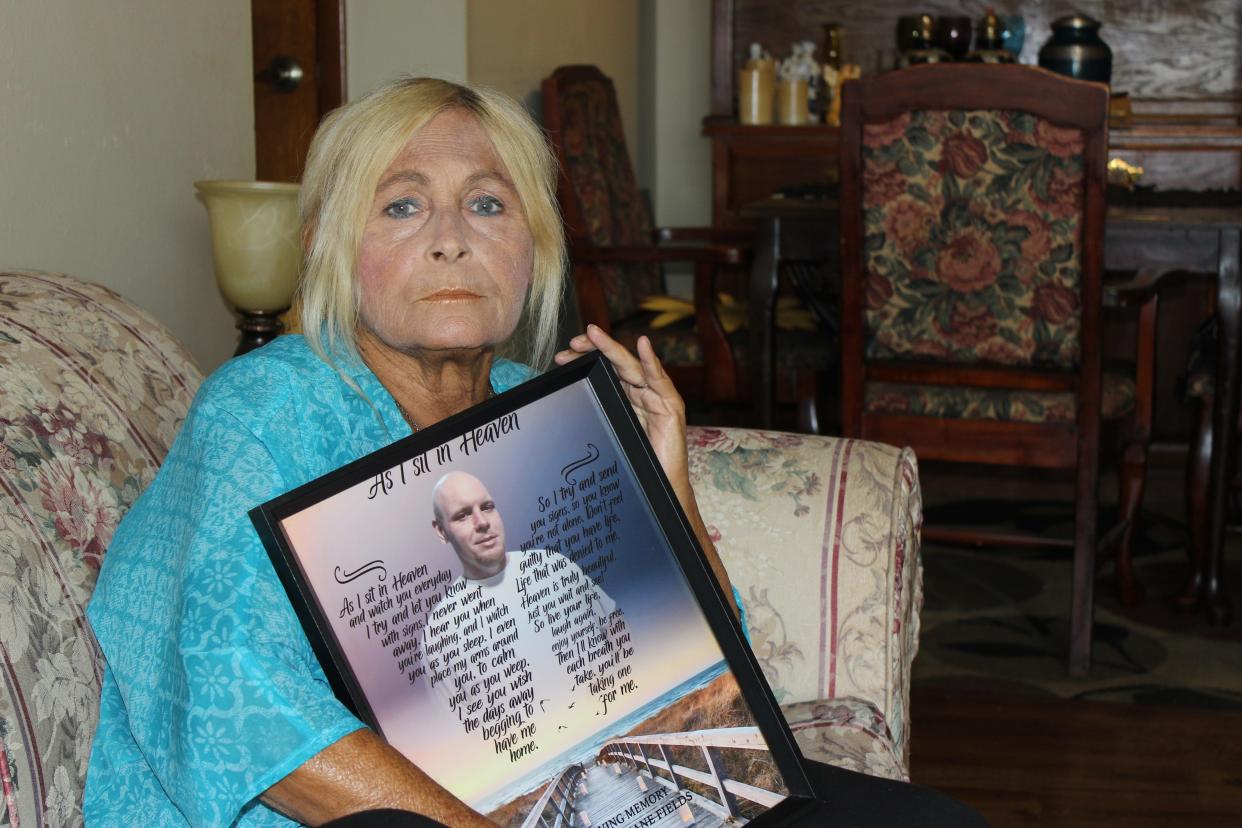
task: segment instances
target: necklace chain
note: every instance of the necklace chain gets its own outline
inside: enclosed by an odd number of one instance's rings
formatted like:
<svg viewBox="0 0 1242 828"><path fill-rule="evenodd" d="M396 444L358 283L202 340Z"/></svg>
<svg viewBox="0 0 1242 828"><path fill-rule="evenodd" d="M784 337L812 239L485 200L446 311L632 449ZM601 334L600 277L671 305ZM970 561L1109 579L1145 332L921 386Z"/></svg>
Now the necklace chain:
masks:
<svg viewBox="0 0 1242 828"><path fill-rule="evenodd" d="M417 432L420 428L419 424L415 421L401 403L394 398L394 402L396 405L400 414L410 427L412 432Z"/></svg>
<svg viewBox="0 0 1242 828"><path fill-rule="evenodd" d="M393 400L400 414L410 427L412 432L416 432L420 430L420 426L413 418L407 410L394 395ZM495 396L495 392L489 384L487 398L489 399Z"/></svg>

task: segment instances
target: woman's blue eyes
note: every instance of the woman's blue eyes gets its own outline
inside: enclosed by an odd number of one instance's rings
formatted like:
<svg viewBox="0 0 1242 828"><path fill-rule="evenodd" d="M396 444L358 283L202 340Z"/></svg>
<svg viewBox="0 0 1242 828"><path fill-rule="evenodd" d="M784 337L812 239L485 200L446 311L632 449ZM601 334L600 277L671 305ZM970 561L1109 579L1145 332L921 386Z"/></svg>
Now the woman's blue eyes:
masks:
<svg viewBox="0 0 1242 828"><path fill-rule="evenodd" d="M470 206L473 211L482 215L496 215L504 211L503 205L499 199L489 195L486 195L475 198L470 202Z"/></svg>
<svg viewBox="0 0 1242 828"><path fill-rule="evenodd" d="M412 217L419 207L412 199L404 198L393 202L386 206L384 210L385 214L394 218L404 219Z"/></svg>
<svg viewBox="0 0 1242 828"><path fill-rule="evenodd" d="M504 212L504 205L498 198L488 195L483 195L470 200L467 205L471 211L479 215L488 216L498 215ZM398 219L407 219L412 217L421 209L418 203L412 198L402 198L391 203L384 208L385 215Z"/></svg>

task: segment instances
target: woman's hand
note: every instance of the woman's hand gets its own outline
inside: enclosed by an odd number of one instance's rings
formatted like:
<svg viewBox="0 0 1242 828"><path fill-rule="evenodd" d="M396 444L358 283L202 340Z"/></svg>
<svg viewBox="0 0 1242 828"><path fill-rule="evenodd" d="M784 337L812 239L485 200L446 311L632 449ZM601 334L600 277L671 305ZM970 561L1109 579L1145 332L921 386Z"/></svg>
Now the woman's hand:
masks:
<svg viewBox="0 0 1242 828"><path fill-rule="evenodd" d="M728 596L732 597L732 586L700 514L689 478L685 404L655 353L648 336L641 336L636 343L637 357L595 325L588 325L585 333L574 337L566 350L558 352L553 359L560 366L592 351L598 350L610 361L624 384L625 392L686 515L717 579Z"/></svg>
<svg viewBox="0 0 1242 828"><path fill-rule="evenodd" d="M636 413L666 475L677 490L683 483L688 490L689 480L686 440L685 404L659 360L648 338L640 337L637 343L637 357L597 326L589 324L585 333L574 337L569 343L569 348L556 354L554 359L560 366L592 351L599 350L612 364L621 380L627 396Z"/></svg>

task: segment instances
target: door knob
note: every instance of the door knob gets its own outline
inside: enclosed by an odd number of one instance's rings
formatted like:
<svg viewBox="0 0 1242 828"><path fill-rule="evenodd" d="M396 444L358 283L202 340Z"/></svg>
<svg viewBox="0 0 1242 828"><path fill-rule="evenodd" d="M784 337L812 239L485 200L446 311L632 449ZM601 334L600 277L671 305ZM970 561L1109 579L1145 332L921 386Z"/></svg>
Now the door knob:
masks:
<svg viewBox="0 0 1242 828"><path fill-rule="evenodd" d="M256 80L270 84L276 91L284 93L292 92L298 88L304 76L304 72L297 60L288 56L280 55L275 57L267 68L257 73L255 77Z"/></svg>

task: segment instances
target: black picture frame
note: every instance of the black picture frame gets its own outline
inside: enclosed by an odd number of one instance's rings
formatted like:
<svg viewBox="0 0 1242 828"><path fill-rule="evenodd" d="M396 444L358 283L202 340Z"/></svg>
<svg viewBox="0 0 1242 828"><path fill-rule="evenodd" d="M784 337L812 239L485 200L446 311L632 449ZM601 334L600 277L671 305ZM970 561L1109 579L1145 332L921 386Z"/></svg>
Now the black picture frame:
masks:
<svg viewBox="0 0 1242 828"><path fill-rule="evenodd" d="M724 594L610 362L596 354L590 354L535 378L252 509L250 516L335 695L364 722L388 738L331 622L334 609L324 605L283 525L285 521L347 490L374 480L443 446L516 414L560 391L580 383L590 391L624 465L655 527L667 542L754 719L790 794L785 802L773 808L755 824L794 824L799 808L817 798L805 769L805 762L738 621L732 596Z"/></svg>

